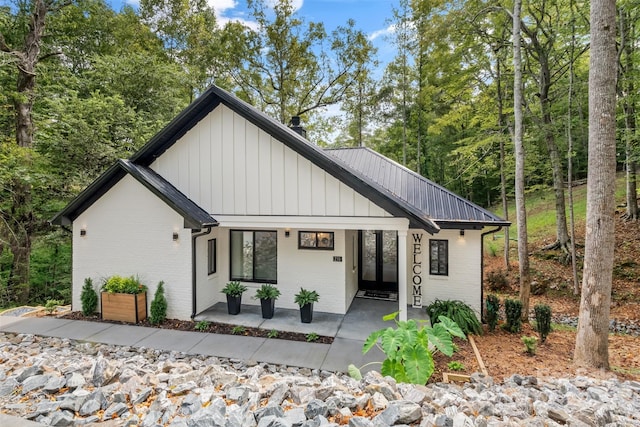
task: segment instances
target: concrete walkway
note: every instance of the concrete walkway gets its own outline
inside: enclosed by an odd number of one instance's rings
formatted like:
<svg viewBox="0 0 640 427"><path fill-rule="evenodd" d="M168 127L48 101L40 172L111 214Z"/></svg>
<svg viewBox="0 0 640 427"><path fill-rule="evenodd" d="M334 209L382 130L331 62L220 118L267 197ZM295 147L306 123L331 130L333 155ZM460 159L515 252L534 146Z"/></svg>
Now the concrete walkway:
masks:
<svg viewBox="0 0 640 427"><path fill-rule="evenodd" d="M206 320L285 331L308 333L314 332L320 335L334 336L333 344L325 344L208 333L179 331L138 326L43 317L28 318L0 316L0 331L71 339L90 342L140 347L253 361L345 372L351 363L359 367L373 361L381 362L385 357L376 347L364 356L361 349L370 332L392 325L382 321L382 316L397 310L397 304L379 300L355 299L346 316L315 312L312 324L301 324L298 310L277 309L274 318L266 320L261 318L259 306L243 306L241 315L231 316L226 313L226 305L215 307L198 316L196 320ZM427 317L424 310L410 312L409 316ZM374 368L379 369L379 365L374 365L364 371Z"/></svg>

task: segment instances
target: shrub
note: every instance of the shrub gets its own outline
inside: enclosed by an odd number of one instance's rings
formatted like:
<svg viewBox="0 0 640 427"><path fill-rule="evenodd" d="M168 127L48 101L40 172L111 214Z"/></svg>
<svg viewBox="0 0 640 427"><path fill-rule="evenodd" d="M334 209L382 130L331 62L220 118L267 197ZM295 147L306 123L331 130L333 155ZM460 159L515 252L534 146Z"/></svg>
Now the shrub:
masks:
<svg viewBox="0 0 640 427"><path fill-rule="evenodd" d="M314 342L318 340L319 339L319 335L313 331L305 336L307 342Z"/></svg>
<svg viewBox="0 0 640 427"><path fill-rule="evenodd" d="M492 333L494 331L497 325L499 319L500 301L496 295L491 294L486 297L486 321L489 327L489 329Z"/></svg>
<svg viewBox="0 0 640 427"><path fill-rule="evenodd" d="M64 301L52 299L46 301L44 308L45 310L48 314L52 314L58 307L64 303Z"/></svg>
<svg viewBox="0 0 640 427"><path fill-rule="evenodd" d="M505 270L498 268L498 269L487 272L485 279L488 285L489 290L495 292L507 290L510 286L510 285L507 273Z"/></svg>
<svg viewBox="0 0 640 427"><path fill-rule="evenodd" d="M269 284L264 284L256 290L255 299L271 299L276 300L281 294L279 290L276 286Z"/></svg>
<svg viewBox="0 0 640 427"><path fill-rule="evenodd" d="M447 364L447 368L452 371L461 371L465 370L465 367L463 363L459 361L452 361Z"/></svg>
<svg viewBox="0 0 640 427"><path fill-rule="evenodd" d="M522 336L521 339L525 346L525 352L530 355L532 356L536 354L537 346L537 338L534 336Z"/></svg>
<svg viewBox="0 0 640 427"><path fill-rule="evenodd" d="M82 309L83 315L88 316L94 315L97 309L98 300L98 296L93 286L92 279L90 278L86 278L82 290L81 295Z"/></svg>
<svg viewBox="0 0 640 427"><path fill-rule="evenodd" d="M200 321L194 326L195 331L196 330L202 332L207 331L210 325L210 324L208 321L204 320Z"/></svg>
<svg viewBox="0 0 640 427"><path fill-rule="evenodd" d="M319 294L315 290L311 291L301 288L299 292L294 296L294 302L298 304L301 307L311 303L318 302L319 298Z"/></svg>
<svg viewBox="0 0 640 427"><path fill-rule="evenodd" d="M238 297L242 295L247 289L247 287L239 282L237 281L232 281L228 283L227 283L223 289L222 288L221 292L232 297Z"/></svg>
<svg viewBox="0 0 640 427"><path fill-rule="evenodd" d="M522 302L518 300L506 299L504 303L505 305L506 324L504 325L504 329L512 333L516 333L520 332L521 328Z"/></svg>
<svg viewBox="0 0 640 427"><path fill-rule="evenodd" d="M386 357L381 366L381 374L385 376L390 375L397 381L424 385L435 371L432 351L437 350L448 356L453 355L453 346L452 337L456 336L465 339L465 335L457 324L444 316L440 316L439 321L431 327L427 326L418 327L418 323L413 319L406 321L397 321L398 312L383 317L384 321L395 320L396 328L389 327L370 334L363 347L363 354L376 346L385 353ZM358 380L362 378L360 369L351 364L348 368L349 375Z"/></svg>
<svg viewBox="0 0 640 427"><path fill-rule="evenodd" d="M233 327L231 331L231 334L236 335L240 335L245 333L246 332L246 328L245 327L240 325L237 325Z"/></svg>
<svg viewBox="0 0 640 427"><path fill-rule="evenodd" d="M267 337L270 338L277 338L279 334L278 330L272 329L268 332Z"/></svg>
<svg viewBox="0 0 640 427"><path fill-rule="evenodd" d="M462 301L452 300L436 300L426 308L427 312L432 322L433 323L437 323L440 316L444 316L452 320L458 325L465 335L469 334L480 335L482 334L482 327L475 313L471 307Z"/></svg>
<svg viewBox="0 0 640 427"><path fill-rule="evenodd" d="M155 291L154 298L151 303L150 310L150 322L155 325L164 322L166 319L167 308L168 306L166 298L164 294L164 282L160 281Z"/></svg>
<svg viewBox="0 0 640 427"><path fill-rule="evenodd" d="M147 287L141 283L137 276L131 276L126 278L116 275L114 275L107 279L102 288L103 292L116 293L120 293L135 294L142 293L147 291Z"/></svg>
<svg viewBox="0 0 640 427"><path fill-rule="evenodd" d="M551 309L549 305L543 304L537 304L534 308L536 323L537 330L540 336L540 340L543 344L545 342L547 337L551 330Z"/></svg>

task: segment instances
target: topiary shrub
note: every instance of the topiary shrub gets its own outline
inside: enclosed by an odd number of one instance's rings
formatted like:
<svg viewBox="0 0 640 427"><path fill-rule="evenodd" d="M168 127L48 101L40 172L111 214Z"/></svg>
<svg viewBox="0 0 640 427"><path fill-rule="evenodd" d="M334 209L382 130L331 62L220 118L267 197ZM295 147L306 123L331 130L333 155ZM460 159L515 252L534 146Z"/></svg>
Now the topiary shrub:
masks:
<svg viewBox="0 0 640 427"><path fill-rule="evenodd" d="M162 323L166 319L167 305L167 301L164 295L164 282L160 281L156 289L155 293L154 298L151 303L150 312L150 322L155 325Z"/></svg>
<svg viewBox="0 0 640 427"><path fill-rule="evenodd" d="M491 294L486 297L486 313L485 317L490 331L493 332L497 325L499 319L500 301L496 295Z"/></svg>
<svg viewBox="0 0 640 427"><path fill-rule="evenodd" d="M504 303L505 307L506 322L503 328L508 331L512 333L519 333L521 330L521 326L522 304L520 300L506 299Z"/></svg>
<svg viewBox="0 0 640 427"><path fill-rule="evenodd" d="M90 278L86 278L82 290L81 295L82 311L84 316L90 316L94 315L97 309L98 301L98 296L96 291L93 286L92 279Z"/></svg>
<svg viewBox="0 0 640 427"><path fill-rule="evenodd" d="M549 305L543 304L537 304L534 308L536 323L537 330L539 334L541 343L545 342L547 337L551 330L551 309Z"/></svg>
<svg viewBox="0 0 640 427"><path fill-rule="evenodd" d="M428 306L426 310L433 324L437 323L440 316L444 316L454 321L466 335L470 334L477 335L482 335L482 327L473 309L464 302L456 300L436 300Z"/></svg>

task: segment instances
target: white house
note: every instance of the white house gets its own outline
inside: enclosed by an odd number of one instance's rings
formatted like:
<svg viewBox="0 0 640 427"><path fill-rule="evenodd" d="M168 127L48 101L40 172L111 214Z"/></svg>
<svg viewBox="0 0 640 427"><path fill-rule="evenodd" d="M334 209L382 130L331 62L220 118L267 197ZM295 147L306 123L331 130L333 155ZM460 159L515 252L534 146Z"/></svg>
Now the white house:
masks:
<svg viewBox="0 0 640 427"><path fill-rule="evenodd" d="M164 280L170 318L189 319L223 299L222 287L231 280L243 281L252 290L263 283L275 283L282 292L277 306L294 309L294 294L302 287L321 294L314 310L345 314L357 292L390 291L397 294L402 318L406 318L407 305L422 306L437 298L464 300L480 313L482 304L482 236L510 223L367 148L322 150L299 134L214 85L180 114L130 159L118 161L51 220L55 224L73 227L73 309L79 311L81 287L88 276L96 283L111 275L137 275L149 286L151 297L158 282ZM255 300L245 297L243 303L258 304Z"/></svg>

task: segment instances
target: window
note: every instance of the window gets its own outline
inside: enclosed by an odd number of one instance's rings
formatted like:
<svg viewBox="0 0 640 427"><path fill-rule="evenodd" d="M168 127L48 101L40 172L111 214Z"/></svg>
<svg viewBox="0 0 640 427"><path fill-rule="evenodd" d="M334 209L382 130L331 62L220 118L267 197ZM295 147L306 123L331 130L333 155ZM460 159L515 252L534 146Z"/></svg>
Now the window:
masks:
<svg viewBox="0 0 640 427"><path fill-rule="evenodd" d="M208 274L210 275L216 273L217 268L216 255L217 255L216 250L216 239L212 239L208 240Z"/></svg>
<svg viewBox="0 0 640 427"><path fill-rule="evenodd" d="M299 249L307 249L330 250L334 250L334 232L327 232L305 231L299 231L298 236L299 245Z"/></svg>
<svg viewBox="0 0 640 427"><path fill-rule="evenodd" d="M430 246L430 275L439 275L448 276L448 240L429 240Z"/></svg>
<svg viewBox="0 0 640 427"><path fill-rule="evenodd" d="M230 255L231 269L230 280L251 281L265 283L276 283L277 279L277 235L276 231L261 231L231 230Z"/></svg>

